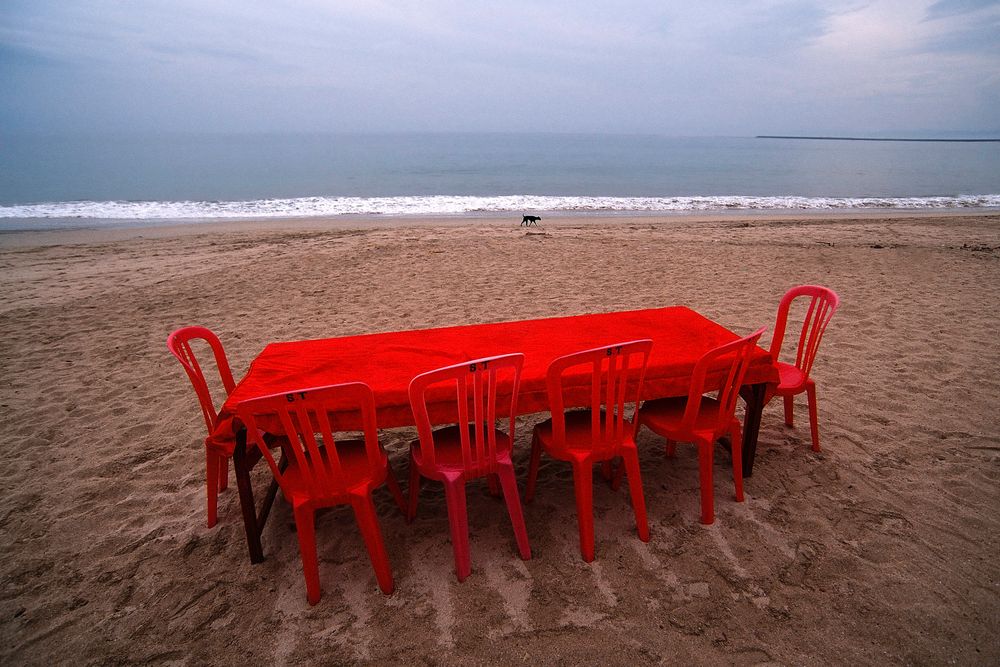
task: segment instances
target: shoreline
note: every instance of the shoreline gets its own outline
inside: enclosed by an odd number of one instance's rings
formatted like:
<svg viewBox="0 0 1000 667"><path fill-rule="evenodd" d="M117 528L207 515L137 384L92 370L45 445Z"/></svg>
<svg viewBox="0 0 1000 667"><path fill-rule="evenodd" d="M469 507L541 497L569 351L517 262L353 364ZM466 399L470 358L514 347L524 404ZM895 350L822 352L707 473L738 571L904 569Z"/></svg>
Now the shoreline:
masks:
<svg viewBox="0 0 1000 667"><path fill-rule="evenodd" d="M144 238L166 238L212 234L310 232L440 227L451 228L472 226L520 228L519 215L490 214L471 214L402 216L378 215L345 215L341 216L231 219L221 218L183 222L174 220L132 221L102 226L62 228L0 230L0 248L85 243L103 243ZM742 210L707 212L634 212L581 214L576 212L556 212L541 216L542 224L525 229L540 231L549 228L638 224L668 227L707 223L738 225L744 223L761 224L843 222L850 221L893 221L955 218L1000 219L1000 209L836 209L832 210Z"/></svg>

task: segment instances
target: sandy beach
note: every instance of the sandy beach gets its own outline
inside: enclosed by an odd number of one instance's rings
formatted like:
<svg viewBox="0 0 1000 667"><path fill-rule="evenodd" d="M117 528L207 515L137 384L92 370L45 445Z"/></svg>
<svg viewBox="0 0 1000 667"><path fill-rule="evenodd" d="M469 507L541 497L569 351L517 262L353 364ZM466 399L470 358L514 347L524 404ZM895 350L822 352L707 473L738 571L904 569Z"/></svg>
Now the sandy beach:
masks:
<svg viewBox="0 0 1000 667"><path fill-rule="evenodd" d="M525 230L513 219L252 222L0 235L0 366L3 372L2 404L0 660L5 664L811 664L997 664L1000 660L1000 313L1000 213L874 214L860 211L833 216L779 216L558 218ZM408 526L384 490L375 495L398 590L389 598L380 593L349 508L331 510L316 520L323 600L308 606L290 508L279 499L263 536L265 563L249 565L234 483L220 498L218 526L205 528L203 423L188 379L164 346L167 334L182 325L203 324L220 335L237 377L268 342L437 326L684 304L742 334L766 325L767 344L781 294L802 282L828 285L843 299L816 362L823 452L811 452L804 396L797 401L796 427L784 427L779 402L765 408L753 477L746 479L746 503L733 502L726 454L716 456L716 524L699 525L697 454L688 446L667 460L658 437L640 432L641 465L653 539L647 545L637 540L626 493L595 483L596 561L580 560L569 466L543 464L536 498L524 511L534 558L520 561L503 504L479 484L468 489L473 574L461 585L455 580L445 503L439 486L424 490L417 520ZM383 441L403 481L411 429L383 431ZM523 485L534 414L521 417L514 462Z"/></svg>

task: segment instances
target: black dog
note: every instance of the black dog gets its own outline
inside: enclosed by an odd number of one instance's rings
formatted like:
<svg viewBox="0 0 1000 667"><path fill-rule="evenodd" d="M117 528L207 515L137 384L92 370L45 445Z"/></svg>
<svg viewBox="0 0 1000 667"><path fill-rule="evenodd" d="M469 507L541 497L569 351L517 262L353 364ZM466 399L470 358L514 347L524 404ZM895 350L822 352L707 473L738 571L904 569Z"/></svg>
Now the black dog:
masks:
<svg viewBox="0 0 1000 667"><path fill-rule="evenodd" d="M534 223L537 227L537 222L542 218L539 216L527 215L523 215L523 217L521 225L525 226L529 226Z"/></svg>

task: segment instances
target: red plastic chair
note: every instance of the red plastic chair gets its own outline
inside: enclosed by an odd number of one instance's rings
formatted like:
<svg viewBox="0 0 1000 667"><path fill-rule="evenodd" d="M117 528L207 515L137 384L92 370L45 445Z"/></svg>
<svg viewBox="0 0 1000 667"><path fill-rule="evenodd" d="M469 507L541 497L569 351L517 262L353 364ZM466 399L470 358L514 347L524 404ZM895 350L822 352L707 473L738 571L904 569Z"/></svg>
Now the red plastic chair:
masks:
<svg viewBox="0 0 1000 667"><path fill-rule="evenodd" d="M167 346L171 353L179 360L188 376L197 395L209 435L213 433L218 420L218 414L204 373L192 348L191 341L201 340L208 344L214 356L215 362L226 396L231 393L235 386L232 373L223 347L217 336L207 328L196 326L180 328L167 337ZM207 504L207 524L210 529L217 523L218 492L228 487L228 461L230 454L211 447L206 438Z"/></svg>
<svg viewBox="0 0 1000 667"><path fill-rule="evenodd" d="M457 577L461 583L471 572L465 487L466 481L485 476L490 480L492 488L497 478L502 489L521 558L528 561L531 555L511 458L515 429L516 405L524 354L508 355L479 359L423 373L411 380L408 393L420 439L411 443L408 520L415 518L421 478L437 480L444 484ZM441 399L446 394L457 399L458 423L435 431L432 427L427 405L428 392ZM513 386L509 411L509 428L507 434L496 428L498 374L513 374Z"/></svg>
<svg viewBox="0 0 1000 667"><path fill-rule="evenodd" d="M701 505L701 523L710 524L714 522L713 451L715 442L724 434L729 434L736 501L743 502L742 451L741 424L734 414L744 376L757 343L765 329L761 328L752 334L731 343L719 347L704 354L695 365L687 396L652 400L643 404L639 411L638 422L667 439L667 455L672 457L676 441L691 442L698 446ZM704 396L705 392L714 392L718 388L716 397ZM705 382L710 375L721 380Z"/></svg>
<svg viewBox="0 0 1000 667"><path fill-rule="evenodd" d="M542 449L552 457L572 464L582 557L587 563L594 560L594 534L592 501L593 467L595 463L609 462L620 457L627 474L639 538L646 543L650 539L635 438L636 422L625 417L626 404L637 406L652 345L652 340L639 340L587 350L557 358L550 364L547 374L547 386L552 418L535 426L526 492L526 501L533 499ZM589 397L590 409L564 412L566 393L575 394L584 402Z"/></svg>
<svg viewBox="0 0 1000 667"><path fill-rule="evenodd" d="M770 392L767 401L775 395L783 397L785 424L793 427L793 401L795 395L805 392L807 396L813 451L820 451L816 392L815 382L810 378L810 372L825 330L839 304L839 295L826 287L811 285L793 287L785 294L780 303L770 352L779 369L780 383ZM795 299L802 297L809 299L798 342L794 364L780 362L779 358L790 309Z"/></svg>
<svg viewBox="0 0 1000 667"><path fill-rule="evenodd" d="M345 504L351 505L371 560L380 589L387 595L394 591L393 578L372 498L372 490L386 483L400 509L405 511L402 494L387 457L378 440L374 396L367 384L356 382L302 390L243 401L236 409L247 430L249 438L266 459L283 495L293 508L309 603L314 606L321 598L315 539L314 512L320 508ZM363 439L336 441L330 417L331 406L337 405L340 410L348 401L360 414L363 425ZM274 458L256 421L261 415L279 419L288 441L281 446L289 462L284 470Z"/></svg>

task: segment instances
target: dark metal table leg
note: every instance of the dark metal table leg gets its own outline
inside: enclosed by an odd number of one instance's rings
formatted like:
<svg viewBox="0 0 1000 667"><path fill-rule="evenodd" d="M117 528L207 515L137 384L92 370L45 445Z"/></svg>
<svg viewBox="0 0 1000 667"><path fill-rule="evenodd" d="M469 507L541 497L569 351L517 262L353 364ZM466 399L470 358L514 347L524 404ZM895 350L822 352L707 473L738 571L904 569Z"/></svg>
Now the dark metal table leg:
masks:
<svg viewBox="0 0 1000 667"><path fill-rule="evenodd" d="M265 561L260 540L260 526L257 520L256 509L250 477L250 470L252 466L247 453L246 436L246 431L242 429L237 433L233 459L247 542L251 563L259 563Z"/></svg>
<svg viewBox="0 0 1000 667"><path fill-rule="evenodd" d="M261 533L267 520L274 501L279 488L276 480L272 479L267 492L264 502L257 520L258 527ZM287 456L283 453L278 465L279 469L282 473L287 469L288 461Z"/></svg>
<svg viewBox="0 0 1000 667"><path fill-rule="evenodd" d="M743 428L743 440L742 455L743 477L750 477L752 473L765 396L766 382L743 387L742 395L746 403L745 418Z"/></svg>

